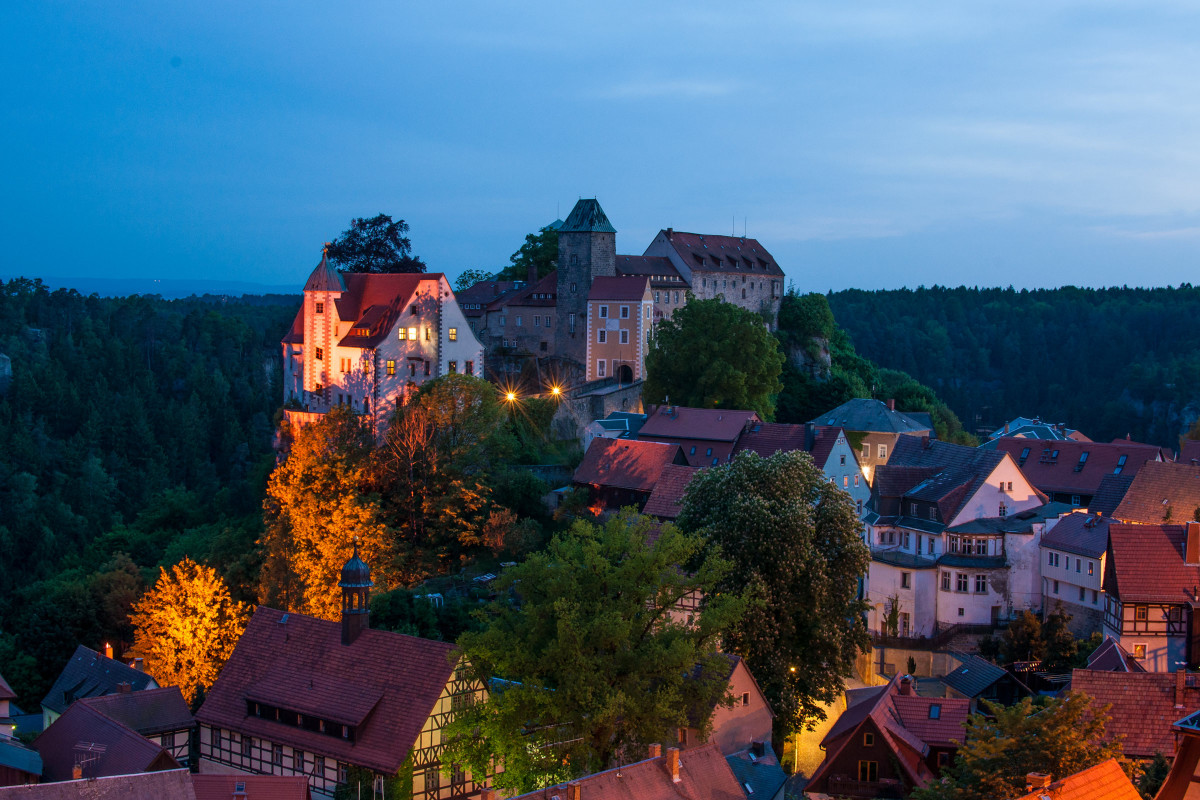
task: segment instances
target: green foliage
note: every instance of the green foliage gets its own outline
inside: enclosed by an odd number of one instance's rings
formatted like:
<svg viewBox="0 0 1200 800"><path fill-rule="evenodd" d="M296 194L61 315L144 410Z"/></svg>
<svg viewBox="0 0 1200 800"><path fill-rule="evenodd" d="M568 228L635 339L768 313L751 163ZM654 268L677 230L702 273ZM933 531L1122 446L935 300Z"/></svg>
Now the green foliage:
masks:
<svg viewBox="0 0 1200 800"><path fill-rule="evenodd" d="M475 606L453 596L445 596L440 607L435 606L432 601L421 596L427 593L423 590L398 589L371 595L371 627L439 641L454 641L466 631L478 629L480 625L470 614Z"/></svg>
<svg viewBox="0 0 1200 800"><path fill-rule="evenodd" d="M981 700L983 712L968 717L964 744L957 752L954 762L944 771L942 779L910 794L912 800L989 800L1025 795L1026 775L1031 772L1046 773L1057 777L1071 775L1108 759L1122 757L1120 739L1112 740L1104 733L1108 713L1093 713L1091 702L1085 694L1073 693L1064 698L1045 698L1037 705L1028 697L1009 708Z"/></svg>
<svg viewBox="0 0 1200 800"><path fill-rule="evenodd" d="M727 648L743 657L776 714L776 733L782 736L815 724L825 716L822 706L840 696L857 655L869 647L864 602L858 599L858 577L866 572L869 560L854 502L846 492L830 483L806 452L780 453L765 459L746 451L727 464L707 469L691 479L678 523L685 530L701 534L734 565L717 587L720 592L742 592L758 601L724 639Z"/></svg>
<svg viewBox="0 0 1200 800"><path fill-rule="evenodd" d="M327 255L330 262L348 272L363 273L424 273L427 267L420 258L411 255L411 241L406 235L410 228L404 220L393 221L389 215L381 213L371 218L353 218L349 228L327 246Z"/></svg>
<svg viewBox="0 0 1200 800"><path fill-rule="evenodd" d="M780 341L786 346L809 348L814 340L829 340L833 335L836 325L833 314L825 296L818 293L812 293L801 295L795 292L794 288L790 287L781 301L778 323Z"/></svg>
<svg viewBox="0 0 1200 800"><path fill-rule="evenodd" d="M646 362L647 376L642 394L647 403L662 403L669 397L674 404L697 407L753 410L766 420L774 419L775 397L783 388L779 378L784 361L776 340L767 330L757 314L718 299L697 300L690 297L688 303L675 311L672 318L659 323L651 340Z"/></svg>
<svg viewBox="0 0 1200 800"><path fill-rule="evenodd" d="M1170 773L1171 763L1162 753L1156 753L1151 762L1143 767L1142 774L1137 782L1137 787L1141 795L1148 800L1154 798Z"/></svg>
<svg viewBox="0 0 1200 800"><path fill-rule="evenodd" d="M494 280L497 278L491 273L483 270L473 269L466 269L456 279L453 288L456 293L461 292L471 287L477 282Z"/></svg>
<svg viewBox="0 0 1200 800"><path fill-rule="evenodd" d="M1056 606L1055 611L1047 616L1041 628L1041 637L1044 644L1043 667L1045 671L1054 673L1067 672L1075 666L1079 644L1067 625L1072 617L1064 611L1060 601Z"/></svg>
<svg viewBox="0 0 1200 800"><path fill-rule="evenodd" d="M536 266L538 279L545 277L555 269L555 263L558 257L558 231L550 227L543 227L535 234L527 234L521 248L510 257L511 265L498 272L497 280L513 280L524 281L528 279L530 266Z"/></svg>
<svg viewBox="0 0 1200 800"><path fill-rule="evenodd" d="M899 622L901 610L901 604L898 592L888 599L888 608L884 618L884 623L885 633L890 636L898 636L899 632Z"/></svg>
<svg viewBox="0 0 1200 800"><path fill-rule="evenodd" d="M914 657L910 655L907 659L906 666L906 670L907 674L912 675L916 674L917 666L916 661Z"/></svg>
<svg viewBox="0 0 1200 800"><path fill-rule="evenodd" d="M504 573L497 583L503 598L489 607L486 630L464 634L458 642L476 677L485 683L498 676L487 700L464 711L447 729L445 762L466 765L473 774L485 774L495 758L504 763L504 772L495 776L495 786L506 792L519 793L611 766L620 752L643 752L648 743L674 741L675 730L699 720L704 729L708 715L727 689L728 661L715 651L720 638L744 609L738 594L713 591L729 565L713 555L699 560L693 573L685 573L677 565L697 560L705 543L666 524L652 544L646 541L652 521L626 510L601 526L580 522L553 538L547 549ZM673 605L694 591L702 591L707 599L694 626L672 618Z"/></svg>
<svg viewBox="0 0 1200 800"><path fill-rule="evenodd" d="M1200 297L1200 287L1184 287L1026 290L935 287L889 291L848 290L828 296L837 321L850 333L859 351L879 365L901 370L928 385L972 427L979 423L998 426L1020 414L1067 422L1099 442L1131 434L1134 439L1175 448L1186 426L1183 409L1200 395L1200 330L1190 321ZM1066 347L1046 347L1047 343L1069 343Z"/></svg>
<svg viewBox="0 0 1200 800"><path fill-rule="evenodd" d="M1026 609L1008 625L1001 642L1001 657L1004 663L1035 660L1041 659L1045 653L1045 642L1042 635L1042 624L1035 614Z"/></svg>

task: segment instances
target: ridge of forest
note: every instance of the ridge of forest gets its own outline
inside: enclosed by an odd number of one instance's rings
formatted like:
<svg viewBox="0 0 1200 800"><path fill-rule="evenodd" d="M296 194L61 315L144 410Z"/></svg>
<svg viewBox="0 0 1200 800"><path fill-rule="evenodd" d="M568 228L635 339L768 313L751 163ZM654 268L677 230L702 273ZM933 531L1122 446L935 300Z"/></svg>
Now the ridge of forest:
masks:
<svg viewBox="0 0 1200 800"><path fill-rule="evenodd" d="M1020 415L1064 423L1099 442L1125 437L1174 449L1200 416L1200 327L1194 323L1200 304L1200 289L1185 283L1176 288L1063 288L1032 290L930 287L894 290L846 290L826 295L837 324L846 332L858 355L888 369L903 371L932 389L959 416L968 432L995 428Z"/></svg>

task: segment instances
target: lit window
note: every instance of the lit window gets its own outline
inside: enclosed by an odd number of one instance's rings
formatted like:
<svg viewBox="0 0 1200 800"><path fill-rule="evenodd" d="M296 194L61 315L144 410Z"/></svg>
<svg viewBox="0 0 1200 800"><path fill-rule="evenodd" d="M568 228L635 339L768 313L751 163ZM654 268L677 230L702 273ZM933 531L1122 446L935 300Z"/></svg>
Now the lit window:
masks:
<svg viewBox="0 0 1200 800"><path fill-rule="evenodd" d="M415 341L418 339L418 333L416 327L408 327L408 339ZM501 325L503 325L503 317L502 317Z"/></svg>
<svg viewBox="0 0 1200 800"><path fill-rule="evenodd" d="M389 376L395 376L395 360L388 360L386 363L386 374Z"/></svg>
<svg viewBox="0 0 1200 800"><path fill-rule="evenodd" d="M853 484L856 488L860 486L860 474L856 473L854 476Z"/></svg>
<svg viewBox="0 0 1200 800"><path fill-rule="evenodd" d="M844 474L843 479L843 488L849 488L849 476Z"/></svg>
<svg viewBox="0 0 1200 800"><path fill-rule="evenodd" d="M398 339L402 341L407 340L407 328L402 327L398 329Z"/></svg>
<svg viewBox="0 0 1200 800"><path fill-rule="evenodd" d="M1147 644L1133 644L1133 655L1136 659L1143 660L1146 658Z"/></svg>
<svg viewBox="0 0 1200 800"><path fill-rule="evenodd" d="M457 328L452 327L448 329L448 339L452 342L457 341Z"/></svg>
<svg viewBox="0 0 1200 800"><path fill-rule="evenodd" d="M1090 561L1088 563L1088 575L1090 576L1094 574L1094 563Z"/></svg>
<svg viewBox="0 0 1200 800"><path fill-rule="evenodd" d="M448 372L452 374L457 374L457 361L448 361Z"/></svg>
<svg viewBox="0 0 1200 800"><path fill-rule="evenodd" d="M424 330L425 330L425 341L431 341L431 328L427 325ZM518 318L518 326L519 324L519 316Z"/></svg>

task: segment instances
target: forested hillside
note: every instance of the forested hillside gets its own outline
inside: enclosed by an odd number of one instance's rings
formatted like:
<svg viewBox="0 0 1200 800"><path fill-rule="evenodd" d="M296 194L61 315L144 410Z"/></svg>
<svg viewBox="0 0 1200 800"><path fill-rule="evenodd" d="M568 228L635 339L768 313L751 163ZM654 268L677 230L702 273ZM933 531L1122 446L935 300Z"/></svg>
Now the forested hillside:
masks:
<svg viewBox="0 0 1200 800"><path fill-rule="evenodd" d="M827 295L838 325L847 332L858 354L885 368L901 370L934 389L969 428L998 425L1020 414L1066 423L1099 441L1123 436L1174 448L1200 412L1200 290L1186 283L1178 288L1140 289L1136 288L1029 290L936 287L887 291L850 290Z"/></svg>
<svg viewBox="0 0 1200 800"><path fill-rule="evenodd" d="M198 298L170 301L148 296L108 299L65 290L50 292L39 282L20 279L0 284L0 352L11 361L11 380L4 379L5 358L0 360L0 658L6 677L27 700L38 698L77 643L130 642L129 608L161 565L176 564L185 554L218 568L235 590L255 586L255 543L262 529L262 491L274 461L270 443L280 395L279 340L295 313L295 298Z"/></svg>

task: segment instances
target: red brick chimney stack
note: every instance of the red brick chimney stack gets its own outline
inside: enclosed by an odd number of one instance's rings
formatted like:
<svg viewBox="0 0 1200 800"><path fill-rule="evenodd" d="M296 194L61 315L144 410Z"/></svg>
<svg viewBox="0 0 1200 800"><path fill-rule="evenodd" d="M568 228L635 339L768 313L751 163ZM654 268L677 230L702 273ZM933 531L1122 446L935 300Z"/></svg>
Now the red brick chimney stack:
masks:
<svg viewBox="0 0 1200 800"><path fill-rule="evenodd" d="M1027 774L1027 791L1032 792L1036 790L1048 788L1053 779L1050 774L1033 772Z"/></svg>
<svg viewBox="0 0 1200 800"><path fill-rule="evenodd" d="M895 398L889 398L886 402L887 406L890 411L895 411Z"/></svg>
<svg viewBox="0 0 1200 800"><path fill-rule="evenodd" d="M581 794L581 785L579 781L572 781L567 784L567 800L580 800Z"/></svg>
<svg viewBox="0 0 1200 800"><path fill-rule="evenodd" d="M899 693L902 695L913 695L913 682L910 676L905 675L905 676L901 678L899 685Z"/></svg>
<svg viewBox="0 0 1200 800"><path fill-rule="evenodd" d="M1175 697L1175 705L1176 709L1182 709L1185 705L1185 699L1187 679L1187 673L1186 668L1180 667L1176 672Z"/></svg>
<svg viewBox="0 0 1200 800"><path fill-rule="evenodd" d="M681 781L680 770L680 750L676 747L667 748L667 763L668 771L673 782L677 783Z"/></svg>
<svg viewBox="0 0 1200 800"><path fill-rule="evenodd" d="M658 758L662 756L662 744L655 743L648 746L648 758Z"/></svg>
<svg viewBox="0 0 1200 800"><path fill-rule="evenodd" d="M1186 525L1185 556L1185 564L1193 566L1200 565L1200 522L1188 521Z"/></svg>

